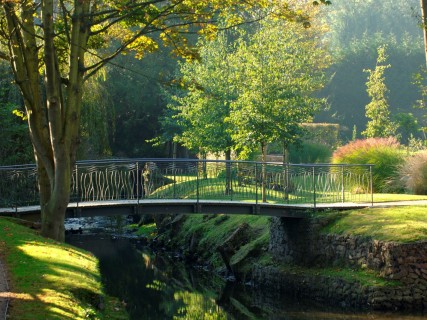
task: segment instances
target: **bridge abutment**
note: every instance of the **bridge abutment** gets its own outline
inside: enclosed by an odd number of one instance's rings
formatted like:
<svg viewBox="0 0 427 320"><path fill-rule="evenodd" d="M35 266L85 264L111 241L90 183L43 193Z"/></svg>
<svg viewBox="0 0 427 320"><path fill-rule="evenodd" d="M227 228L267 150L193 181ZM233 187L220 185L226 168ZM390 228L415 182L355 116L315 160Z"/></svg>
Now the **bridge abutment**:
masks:
<svg viewBox="0 0 427 320"><path fill-rule="evenodd" d="M312 243L319 228L308 218L303 218L299 219L283 217L270 217L270 237L269 250L275 259L288 263L301 264L305 265L311 263L313 259L312 249Z"/></svg>

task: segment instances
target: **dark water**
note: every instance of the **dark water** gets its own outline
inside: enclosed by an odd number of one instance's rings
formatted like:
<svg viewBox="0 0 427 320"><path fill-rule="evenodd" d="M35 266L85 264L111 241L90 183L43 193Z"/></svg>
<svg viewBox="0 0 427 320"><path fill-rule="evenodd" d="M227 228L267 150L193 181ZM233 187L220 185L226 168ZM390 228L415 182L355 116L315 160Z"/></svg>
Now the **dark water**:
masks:
<svg viewBox="0 0 427 320"><path fill-rule="evenodd" d="M156 254L145 249L139 249L128 239L117 239L109 235L89 235L88 234L67 236L67 242L90 251L96 255L100 262L100 269L105 288L110 295L118 297L125 304L131 319L140 320L197 319L209 320L218 319L245 319L294 320L371 319L379 320L388 319L417 320L427 318L422 316L385 313L371 313L353 312L319 305L312 301L303 301L287 296L279 296L274 292L262 292L249 287L226 282L211 272L195 268L190 268L174 257L170 257L166 253Z"/></svg>

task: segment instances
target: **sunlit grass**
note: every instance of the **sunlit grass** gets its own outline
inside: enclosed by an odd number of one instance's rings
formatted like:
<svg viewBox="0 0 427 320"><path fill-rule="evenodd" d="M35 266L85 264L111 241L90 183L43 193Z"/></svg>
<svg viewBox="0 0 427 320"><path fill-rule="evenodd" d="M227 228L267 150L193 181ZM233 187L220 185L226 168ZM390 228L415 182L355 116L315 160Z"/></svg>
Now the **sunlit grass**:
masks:
<svg viewBox="0 0 427 320"><path fill-rule="evenodd" d="M225 200L246 201L255 202L256 200L261 201L261 185L232 183L232 192L226 192L226 183L224 178L215 178L199 179L199 181L193 177L183 177L175 183L169 184L159 188L150 195L150 198L161 199L195 199L197 198L207 200ZM283 190L278 190L266 189L266 198L269 203L287 203L291 204L304 203L314 203L314 190L309 186L305 188L300 188L291 191L286 200ZM338 190L333 191L329 190L321 190L317 189L315 194L317 203L325 203L342 202L343 198L347 202L371 202L372 198L371 193L363 193L359 194L348 191L342 192ZM395 194L374 193L373 198L374 202L406 201L417 200L427 200L427 195Z"/></svg>
<svg viewBox="0 0 427 320"><path fill-rule="evenodd" d="M374 193L374 202L383 202L404 201L423 200L427 200L427 195L422 195L402 194L390 194L378 193Z"/></svg>
<svg viewBox="0 0 427 320"><path fill-rule="evenodd" d="M126 229L137 230L132 233L138 236L143 236L148 238L152 238L156 236L157 234L157 227L155 223L148 223L150 224L146 224L139 226L137 225L139 224L133 224L129 225L125 228L128 228Z"/></svg>
<svg viewBox="0 0 427 320"><path fill-rule="evenodd" d="M329 233L355 235L373 238L378 240L404 242L408 242L423 241L427 240L427 206L405 206L403 207L377 208L372 208L356 210L346 212L334 213L335 217L334 221L326 227L325 232Z"/></svg>
<svg viewBox="0 0 427 320"><path fill-rule="evenodd" d="M246 245L241 247L235 254L234 260L240 260L240 258L246 256L248 252L263 246L268 246L269 236L269 218L264 216L230 215L222 215L209 216L198 214L187 216L177 238L180 245L184 245L190 243L191 239L195 234L198 239L198 251L206 253L203 259L210 262L213 266L218 267L224 265L216 248L224 243L225 240L240 226L244 223L249 224L252 236Z"/></svg>
<svg viewBox="0 0 427 320"><path fill-rule="evenodd" d="M261 201L261 185L232 183L232 192L226 190L226 181L222 178L208 178L206 179L193 179L170 184L160 187L151 194L148 198L161 199L195 199L197 198L207 200L222 200L245 201L255 202L256 200ZM273 190L266 187L266 198L269 203L304 203L313 201L313 191L309 190L301 189L294 193L288 193L288 199L285 199L285 193L281 190ZM330 197L331 193L324 193L326 197ZM322 195L318 193L318 199L322 200ZM351 195L347 194L348 198Z"/></svg>
<svg viewBox="0 0 427 320"><path fill-rule="evenodd" d="M11 304L10 313L11 319L108 319L126 319L126 314L122 306L116 301L109 297L104 297L101 285L99 272L96 258L89 253L71 246L40 237L34 231L3 218L0 221L0 252L3 252L11 282ZM101 310L101 305L105 305L105 310Z"/></svg>

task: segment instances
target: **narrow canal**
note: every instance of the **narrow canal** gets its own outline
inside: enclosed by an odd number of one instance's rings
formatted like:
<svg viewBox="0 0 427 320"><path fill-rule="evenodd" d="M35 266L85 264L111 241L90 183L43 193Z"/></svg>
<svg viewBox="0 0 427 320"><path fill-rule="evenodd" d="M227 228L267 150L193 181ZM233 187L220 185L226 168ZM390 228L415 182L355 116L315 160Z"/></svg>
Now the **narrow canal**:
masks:
<svg viewBox="0 0 427 320"><path fill-rule="evenodd" d="M262 292L247 285L239 285L233 282L227 282L213 273L200 267L191 267L183 263L179 258L164 252L154 252L130 239L120 238L104 233L91 233L83 229L83 234L76 234L67 236L67 242L92 252L99 258L102 278L106 290L110 295L118 297L126 307L131 319L138 320L157 320L180 319L199 320L230 319L241 320L245 319L294 320L371 319L376 320L391 319L414 320L427 319L423 316L386 313L368 313L351 311L319 305L314 301L303 301L287 296L280 296L273 292Z"/></svg>

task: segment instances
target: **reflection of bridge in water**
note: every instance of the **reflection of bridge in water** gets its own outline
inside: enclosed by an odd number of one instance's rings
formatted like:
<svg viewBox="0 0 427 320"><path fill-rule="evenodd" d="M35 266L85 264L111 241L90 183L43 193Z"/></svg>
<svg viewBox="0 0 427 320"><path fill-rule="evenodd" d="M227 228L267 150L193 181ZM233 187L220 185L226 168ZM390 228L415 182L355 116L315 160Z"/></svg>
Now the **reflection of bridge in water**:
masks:
<svg viewBox="0 0 427 320"><path fill-rule="evenodd" d="M82 161L77 163L73 171L70 202L67 212L69 216L87 216L113 214L176 213L224 213L273 215L294 217L304 215L308 209L344 209L369 206L373 205L372 182L372 165L344 165L316 164L304 165L239 161L223 161L184 159L114 159L116 160ZM37 182L37 171L34 165L0 167L0 214L15 214L36 213L40 212Z"/></svg>

